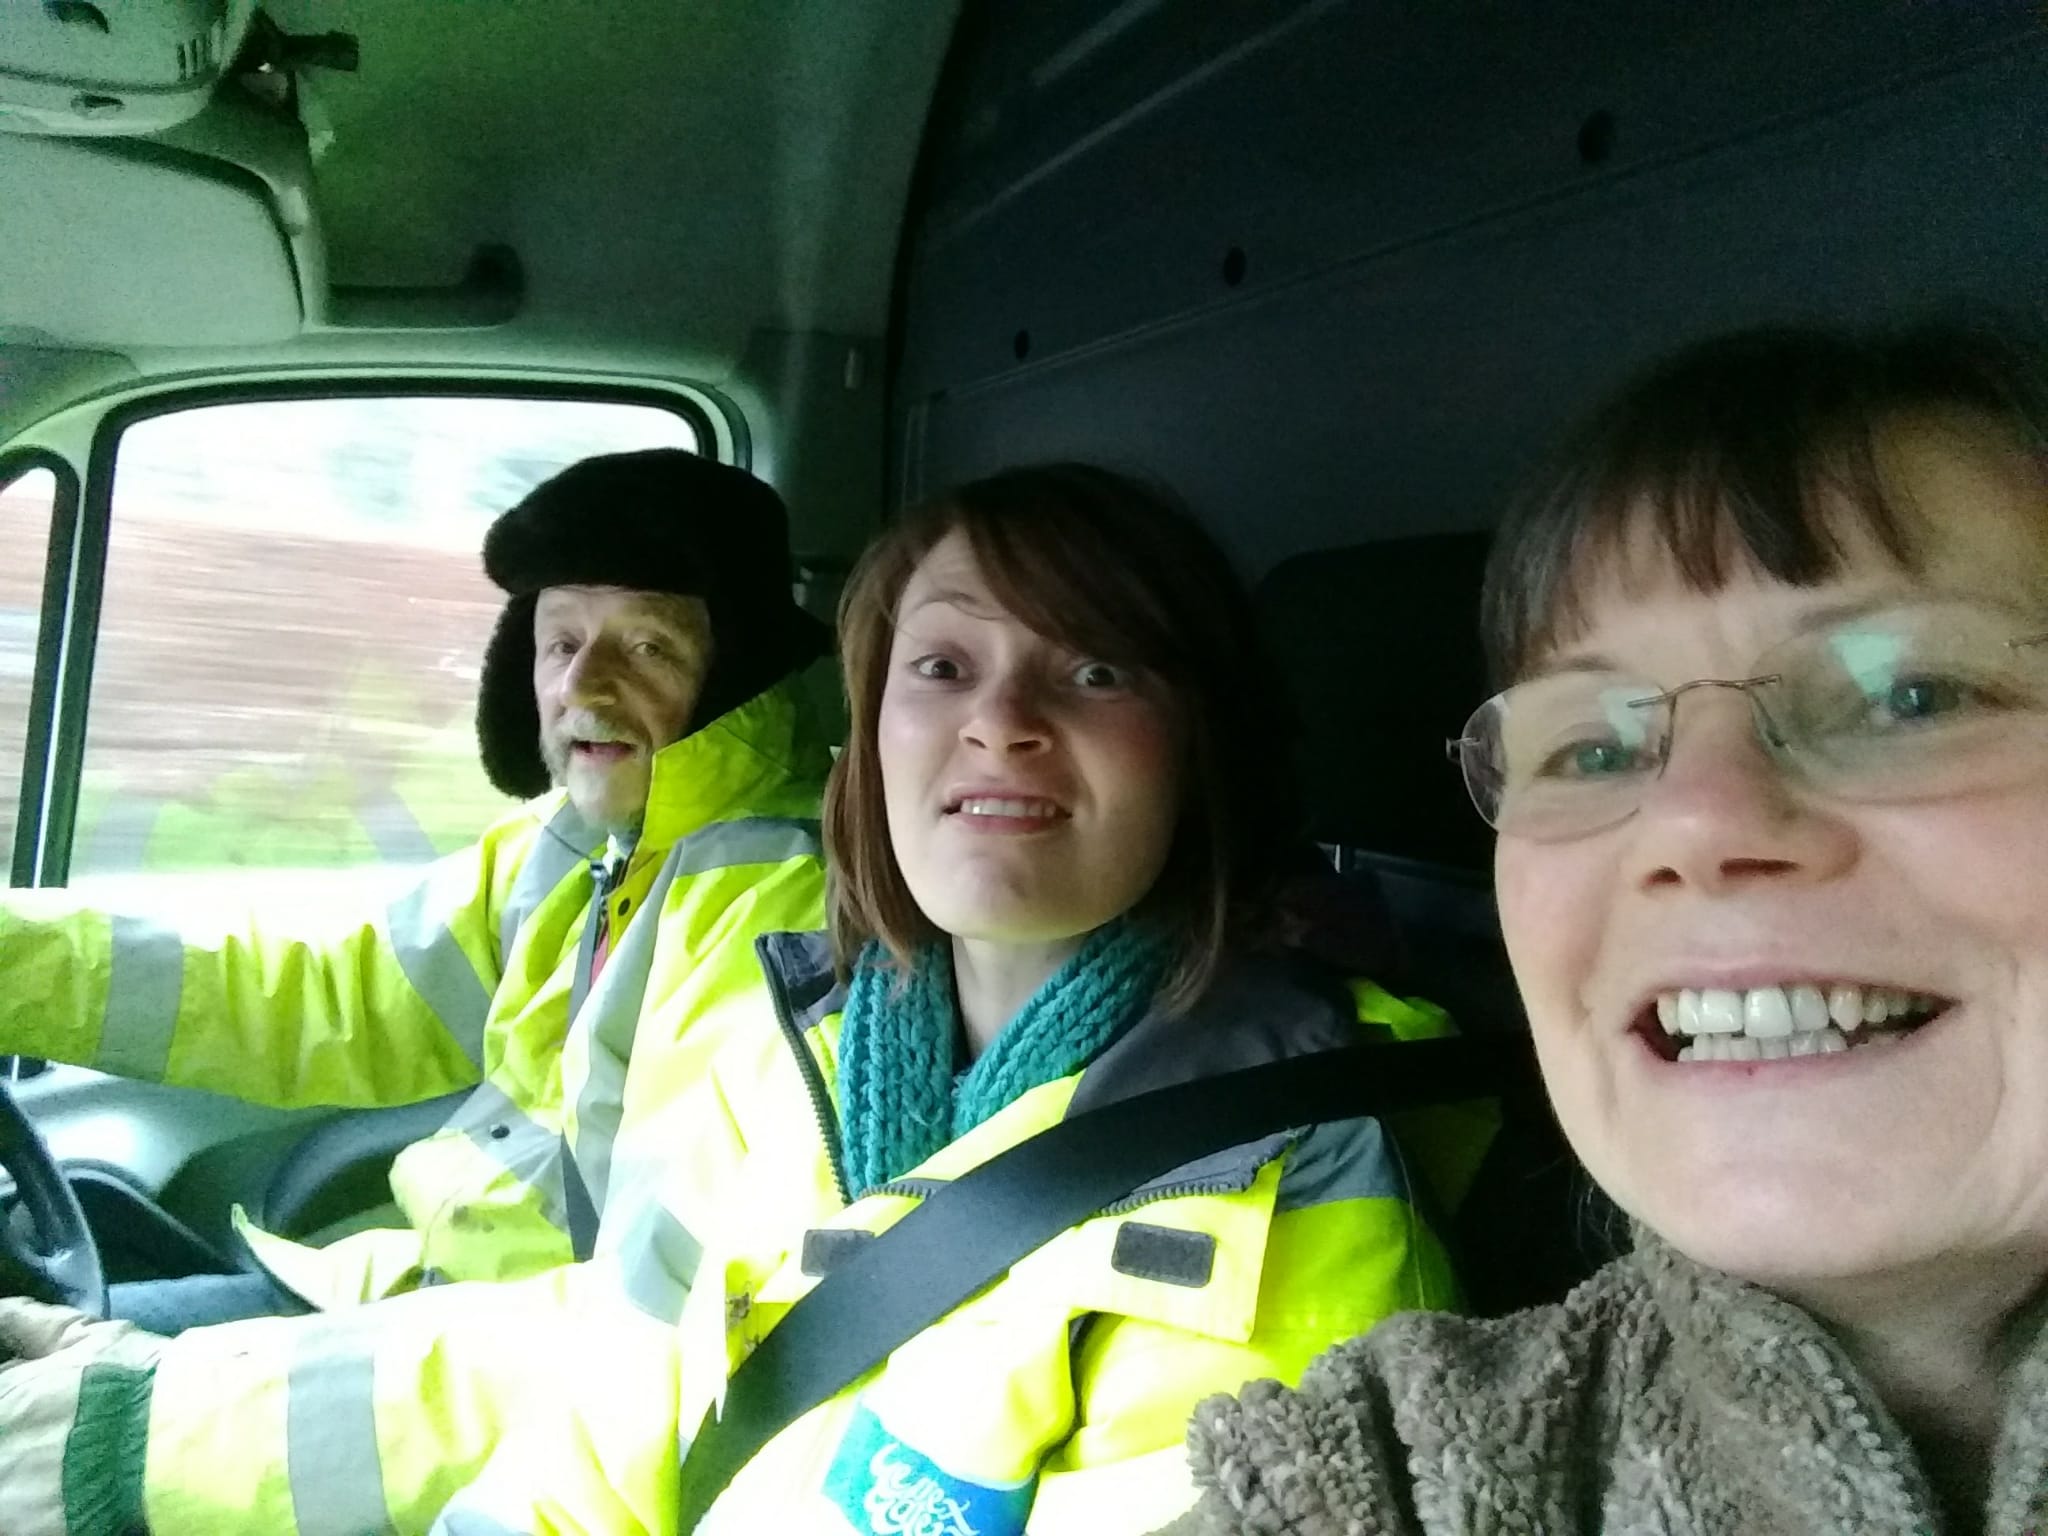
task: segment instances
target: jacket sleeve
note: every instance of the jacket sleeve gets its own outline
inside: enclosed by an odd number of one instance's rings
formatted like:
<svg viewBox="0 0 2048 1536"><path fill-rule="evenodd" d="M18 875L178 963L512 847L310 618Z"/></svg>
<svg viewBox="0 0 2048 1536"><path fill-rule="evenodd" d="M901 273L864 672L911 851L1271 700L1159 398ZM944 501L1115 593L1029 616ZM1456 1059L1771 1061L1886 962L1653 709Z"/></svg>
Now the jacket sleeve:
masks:
<svg viewBox="0 0 2048 1536"><path fill-rule="evenodd" d="M546 1421L572 1396L588 1409L561 1432L620 1446L629 1460L674 1447L678 1365L675 1328L633 1297L687 1286L692 1276L670 1271L674 1248L645 1252L630 1245L520 1282L441 1286L323 1317L260 1321L199 1330L173 1340L156 1372L145 1490L152 1536L294 1536L339 1530L426 1532L450 1497L490 1462L513 1426ZM721 1028L710 1007L762 1010L762 981L751 943L761 925L816 926L823 913L823 868L813 852L769 868L730 866L701 872L662 909L664 974L649 979L649 1012L631 1055L631 1097L677 1058L703 1066L690 1037L697 1028ZM730 1160L716 1115L656 1115L646 1126L666 1158L713 1182ZM508 1467L571 1465L553 1441L505 1452ZM615 1203L645 1193L642 1184L618 1177L601 1213L609 1229ZM592 1530L621 1529L607 1514Z"/></svg>
<svg viewBox="0 0 2048 1536"><path fill-rule="evenodd" d="M622 1303L614 1279L579 1263L514 1283L473 1282L413 1292L353 1310L301 1318L263 1319L191 1331L170 1340L157 1364L146 1452L144 1511L152 1536L303 1536L342 1531L424 1533L450 1497L472 1479L516 1428L548 1420L552 1399L580 1376L625 1376L672 1348L673 1331ZM587 1338L589 1354L563 1347Z"/></svg>
<svg viewBox="0 0 2048 1536"><path fill-rule="evenodd" d="M549 1343L550 1356L559 1370L572 1358L604 1361L602 1369L567 1378L514 1427L471 1484L454 1493L430 1526L431 1536L673 1536L679 1517L679 1478L689 1430L680 1422L680 1363L675 1332L614 1301L580 1311ZM411 1536L413 1525L400 1523L402 1536Z"/></svg>
<svg viewBox="0 0 2048 1536"><path fill-rule="evenodd" d="M0 911L0 1051L37 1055L130 1077L212 1090L271 1105L373 1106L415 1102L479 1080L485 1022L501 963L494 889L503 889L515 849L495 834L430 866L415 885L370 920L317 938L278 932L255 912L224 928L180 930L157 921L88 910L61 892L12 892Z"/></svg>

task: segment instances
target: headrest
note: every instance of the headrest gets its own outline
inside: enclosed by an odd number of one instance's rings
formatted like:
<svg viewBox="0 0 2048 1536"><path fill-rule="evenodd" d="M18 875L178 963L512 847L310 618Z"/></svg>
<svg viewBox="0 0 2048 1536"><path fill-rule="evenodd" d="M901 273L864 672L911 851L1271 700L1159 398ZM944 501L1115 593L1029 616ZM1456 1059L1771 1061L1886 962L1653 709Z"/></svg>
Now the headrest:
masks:
<svg viewBox="0 0 2048 1536"><path fill-rule="evenodd" d="M1276 565L1254 591L1260 622L1291 689L1301 724L1300 780L1312 834L1317 841L1480 871L1491 869L1493 836L1473 809L1445 746L1488 693L1476 617L1489 536L1482 533L1427 536L1310 552Z"/></svg>

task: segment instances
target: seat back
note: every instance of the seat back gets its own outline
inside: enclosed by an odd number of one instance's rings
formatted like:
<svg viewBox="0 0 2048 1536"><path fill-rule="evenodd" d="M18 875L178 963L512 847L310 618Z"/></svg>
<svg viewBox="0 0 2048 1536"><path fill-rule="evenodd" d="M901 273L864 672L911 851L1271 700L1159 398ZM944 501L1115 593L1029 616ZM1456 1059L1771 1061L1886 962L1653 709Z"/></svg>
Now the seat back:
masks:
<svg viewBox="0 0 2048 1536"><path fill-rule="evenodd" d="M1477 638L1477 606L1488 536L1463 532L1308 552L1277 565L1257 587L1255 598L1265 636L1285 671L1302 723L1304 751L1300 780L1317 837L1327 843L1479 872L1491 867L1491 835L1474 814L1442 748L1488 691Z"/></svg>
<svg viewBox="0 0 2048 1536"><path fill-rule="evenodd" d="M1444 746L1488 692L1476 621L1487 536L1454 533L1310 552L1276 566L1254 592L1262 629L1287 679L1301 728L1300 776L1312 835L1362 899L1386 913L1396 934L1396 971L1383 982L1445 1005L1464 1033L1506 1038L1517 1066L1501 1102L1502 1126L1448 1231L1472 1308L1489 1315L1556 1298L1615 1251L1610 1211L1568 1149L1547 1104L1499 930L1491 883L1492 835L1474 811Z"/></svg>
<svg viewBox="0 0 2048 1536"><path fill-rule="evenodd" d="M1487 541L1483 534L1451 534L1310 552L1276 566L1254 593L1261 625L1286 678L1301 727L1298 771L1312 835L1346 878L1367 885L1394 923L1406 971L1474 1033L1520 1028L1520 1013L1499 938L1491 891L1492 835L1474 813L1443 746L1486 693L1477 637L1477 600Z"/></svg>

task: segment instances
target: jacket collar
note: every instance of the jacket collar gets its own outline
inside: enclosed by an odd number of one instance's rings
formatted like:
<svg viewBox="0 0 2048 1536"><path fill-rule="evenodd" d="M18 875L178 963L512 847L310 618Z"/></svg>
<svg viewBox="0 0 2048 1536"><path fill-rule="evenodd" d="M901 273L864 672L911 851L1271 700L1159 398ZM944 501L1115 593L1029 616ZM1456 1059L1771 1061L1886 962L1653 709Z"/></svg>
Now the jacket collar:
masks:
<svg viewBox="0 0 2048 1536"><path fill-rule="evenodd" d="M1274 957L1240 956L1227 961L1194 1007L1179 1015L1155 1007L1086 1066L1065 1111L1068 1117L1155 1089L1218 1075L1230 1071L1356 1043L1356 1034L1335 997L1314 986L1294 966ZM1211 1153L1157 1177L1117 1204L1120 1210L1182 1190L1238 1191L1249 1188L1261 1168L1278 1156L1295 1136L1283 1132Z"/></svg>
<svg viewBox="0 0 2048 1536"><path fill-rule="evenodd" d="M1316 1051L1337 1049L1357 1043L1356 1029L1347 1022L1339 995L1285 960L1260 956L1235 958L1223 964L1215 982L1191 1010L1177 1015L1156 1006L1109 1045L1085 1071L1070 1114L1157 1088ZM790 1005L792 1020L806 1030L845 1006L846 989L837 973L827 932L766 933L757 945L768 980Z"/></svg>
<svg viewBox="0 0 2048 1536"><path fill-rule="evenodd" d="M1206 994L1184 1015L1153 1007L1084 1068L1060 1118L1066 1118L1149 1090L1356 1042L1339 1004L1281 959L1241 957L1226 963ZM766 978L799 1033L818 1028L844 1008L847 988L837 974L827 933L768 934L756 943ZM1246 1189L1292 1137L1283 1133L1212 1153L1158 1177L1118 1204L1119 1210L1190 1187L1220 1191Z"/></svg>
<svg viewBox="0 0 2048 1536"><path fill-rule="evenodd" d="M761 960L765 978L798 1031L805 1032L844 1008L847 992L846 984L837 974L828 933L821 931L803 932L777 932L761 935L756 942L756 951Z"/></svg>
<svg viewBox="0 0 2048 1536"><path fill-rule="evenodd" d="M1359 1043L1357 1029L1348 1020L1339 992L1319 985L1301 968L1282 958L1254 955L1227 959L1204 995L1185 1013L1174 1014L1156 1006L1102 1051L1085 1070L1068 1111L1072 1115L1150 1090L1218 1075L1224 1072Z"/></svg>
<svg viewBox="0 0 2048 1536"><path fill-rule="evenodd" d="M831 765L824 731L806 697L803 673L796 673L657 752L652 761L647 808L634 855L662 852L690 833L735 814L760 815L771 809L765 802L778 790L789 788L809 804L802 814L814 817L817 791ZM603 832L588 825L559 788L538 805L541 817L560 838L596 854L607 842Z"/></svg>

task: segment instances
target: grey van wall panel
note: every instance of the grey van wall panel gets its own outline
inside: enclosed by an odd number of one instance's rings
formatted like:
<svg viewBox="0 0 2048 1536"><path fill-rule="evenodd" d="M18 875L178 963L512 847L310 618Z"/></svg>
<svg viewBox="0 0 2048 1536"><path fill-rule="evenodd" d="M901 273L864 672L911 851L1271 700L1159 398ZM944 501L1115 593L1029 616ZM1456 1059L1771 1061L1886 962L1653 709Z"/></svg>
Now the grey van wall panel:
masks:
<svg viewBox="0 0 2048 1536"><path fill-rule="evenodd" d="M910 349L952 384L1009 367L1016 330L1029 329L1034 356L1083 344L1211 299L1225 249L1237 244L1266 284L1418 240L1709 147L1756 136L1912 78L2042 39L2043 23L2022 3L1874 5L1868 0L1752 0L1752 4L1678 7L1613 0L1568 5L1259 3L1222 7L1166 0L1113 49L1042 84L1006 52L988 58L989 81L961 82L959 114L938 120L928 208L916 234ZM1579 126L1596 109L1614 116L1614 152L1596 176L1578 158ZM1220 30L1216 11L1261 24ZM1189 57L1189 35L1203 37L1213 52Z"/></svg>
<svg viewBox="0 0 2048 1536"><path fill-rule="evenodd" d="M1171 25L1188 7L1158 2L1098 52L1122 73L1083 81L1086 58L1033 98L1005 82L1030 75L992 41L956 62L953 114L935 117L923 208L912 221L896 405L899 477L905 495L1018 458L1069 452L1153 470L1212 511L1255 571L1301 548L1489 522L1505 482L1567 413L1634 363L1708 330L1774 317L1873 317L1962 300L2038 308L2048 285L2048 30L2022 6L1799 3L1714 8L1718 31L1671 8L1596 4L1541 8L1565 19L1540 28L1524 8L1246 4L1261 31L1208 43L1221 53L1191 64ZM1596 171L1578 162L1576 126L1595 105L1615 112L1615 155ZM1231 243L1249 258L1243 287L1226 288L1217 265ZM1150 104L1103 105L1113 78L1134 79ZM1031 333L1024 363L1011 350L1017 331Z"/></svg>

